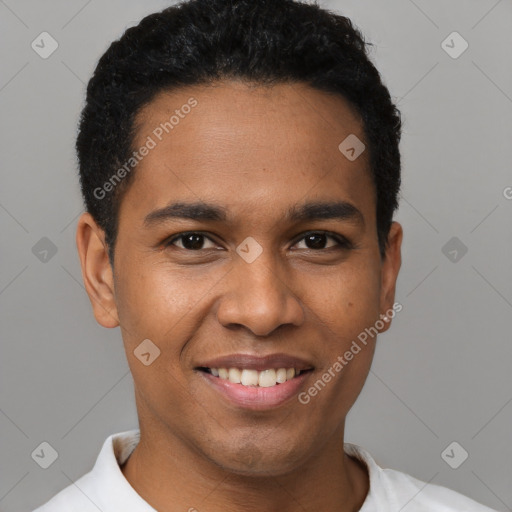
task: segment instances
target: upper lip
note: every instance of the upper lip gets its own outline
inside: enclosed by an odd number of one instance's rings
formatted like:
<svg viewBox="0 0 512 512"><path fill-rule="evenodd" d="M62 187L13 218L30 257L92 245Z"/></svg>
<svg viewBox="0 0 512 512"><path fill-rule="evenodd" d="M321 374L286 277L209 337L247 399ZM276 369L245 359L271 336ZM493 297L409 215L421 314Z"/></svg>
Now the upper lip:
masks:
<svg viewBox="0 0 512 512"><path fill-rule="evenodd" d="M304 370L311 369L314 367L303 359L299 357L281 353L269 354L264 356L239 353L215 358L203 362L196 367L201 368L228 368L251 369L261 371L272 368L274 369L285 368L294 368L298 370Z"/></svg>

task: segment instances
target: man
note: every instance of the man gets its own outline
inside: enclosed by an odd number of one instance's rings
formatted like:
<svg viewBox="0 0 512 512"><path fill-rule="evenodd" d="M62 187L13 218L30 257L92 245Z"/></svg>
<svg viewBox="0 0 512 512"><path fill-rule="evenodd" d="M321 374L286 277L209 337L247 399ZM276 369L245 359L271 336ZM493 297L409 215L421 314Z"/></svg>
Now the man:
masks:
<svg viewBox="0 0 512 512"><path fill-rule="evenodd" d="M113 44L102 57L89 84L77 142L82 190L87 210L78 221L77 242L83 278L97 322L106 328L120 327L134 384L140 429L111 435L105 442L94 469L36 511L123 511L198 512L319 510L323 512L374 511L487 511L491 510L447 488L427 484L398 471L381 469L363 448L344 442L345 417L360 393L370 369L378 332L385 332L401 305L395 302L395 285L401 262L402 227L393 220L400 183L400 115L366 53L366 43L348 19L311 5L285 0L191 0L145 18Z"/></svg>

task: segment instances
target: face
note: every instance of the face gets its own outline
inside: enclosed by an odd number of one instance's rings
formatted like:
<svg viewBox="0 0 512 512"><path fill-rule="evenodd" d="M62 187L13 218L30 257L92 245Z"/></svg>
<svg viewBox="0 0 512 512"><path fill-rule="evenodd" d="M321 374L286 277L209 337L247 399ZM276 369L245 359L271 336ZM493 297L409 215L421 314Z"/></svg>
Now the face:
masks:
<svg viewBox="0 0 512 512"><path fill-rule="evenodd" d="M355 111L340 97L320 92L303 85L251 86L237 82L221 82L212 87L191 87L159 95L138 114L135 147L152 146L136 165L134 179L122 201L113 272L108 262L103 233L87 213L80 218L77 239L85 282L98 322L107 328L120 325L128 362L133 376L141 431L161 441L167 438L186 446L201 458L234 472L283 474L320 453L329 441L343 435L345 417L362 389L372 361L376 338L369 337L356 354L353 342L392 308L400 259L401 229L397 222L392 225L386 257L381 259L377 240L375 192L368 166L368 151L351 161L337 147L351 133L364 142L363 127ZM239 377L247 384L256 376L258 387L236 382ZM302 370L296 376L279 368ZM233 367L225 381L222 369ZM174 115L172 128L164 124Z"/></svg>

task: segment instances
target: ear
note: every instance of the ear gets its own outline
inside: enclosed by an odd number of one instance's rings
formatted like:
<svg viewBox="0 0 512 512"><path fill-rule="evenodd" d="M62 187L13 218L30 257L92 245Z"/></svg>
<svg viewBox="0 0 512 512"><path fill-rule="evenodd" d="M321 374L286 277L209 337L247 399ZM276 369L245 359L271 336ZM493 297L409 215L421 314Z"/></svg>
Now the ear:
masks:
<svg viewBox="0 0 512 512"><path fill-rule="evenodd" d="M388 236L388 243L382 264L381 273L381 284L380 309L381 315L385 315L388 310L395 310L393 308L395 297L396 282L401 264L401 247L403 235L403 231L401 225L397 222L392 222ZM385 326L378 332L385 332L391 324L391 318L388 317L388 321L384 321Z"/></svg>
<svg viewBox="0 0 512 512"><path fill-rule="evenodd" d="M113 271L108 258L108 252L104 232L96 223L90 213L86 212L80 216L77 224L76 241L81 267L84 285L92 305L94 315L98 323L104 327L109 328L117 327L119 323L115 298Z"/></svg>

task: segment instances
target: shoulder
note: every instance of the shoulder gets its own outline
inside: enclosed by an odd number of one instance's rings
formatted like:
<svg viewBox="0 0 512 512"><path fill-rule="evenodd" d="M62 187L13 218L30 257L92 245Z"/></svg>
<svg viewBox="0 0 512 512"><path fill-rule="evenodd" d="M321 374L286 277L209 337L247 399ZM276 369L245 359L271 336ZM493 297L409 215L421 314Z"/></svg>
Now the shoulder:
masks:
<svg viewBox="0 0 512 512"><path fill-rule="evenodd" d="M370 490L360 512L372 512L376 510L390 512L398 510L405 512L470 512L496 512L496 511L462 494L443 486L422 481L410 475L394 469L382 468L377 464L368 451L356 445L345 443L345 453L360 460L367 466L370 479Z"/></svg>

